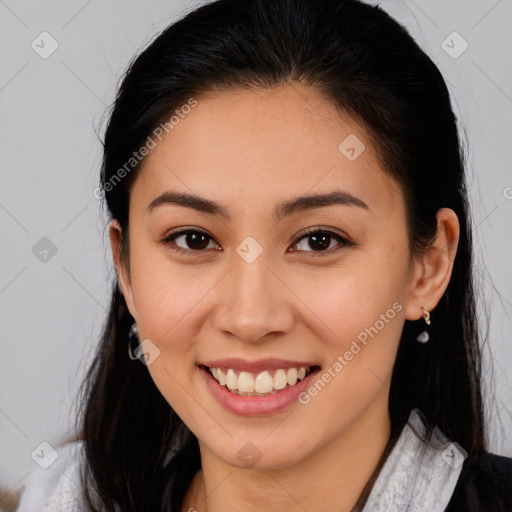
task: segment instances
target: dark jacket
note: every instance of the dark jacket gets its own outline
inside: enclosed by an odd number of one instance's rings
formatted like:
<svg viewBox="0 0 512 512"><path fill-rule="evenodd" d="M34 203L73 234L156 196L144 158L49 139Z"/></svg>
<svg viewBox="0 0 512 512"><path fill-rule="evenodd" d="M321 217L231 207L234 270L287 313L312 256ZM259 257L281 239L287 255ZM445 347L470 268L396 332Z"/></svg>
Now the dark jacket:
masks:
<svg viewBox="0 0 512 512"><path fill-rule="evenodd" d="M445 512L512 512L512 458L500 456L484 452L466 459L453 494Z"/></svg>

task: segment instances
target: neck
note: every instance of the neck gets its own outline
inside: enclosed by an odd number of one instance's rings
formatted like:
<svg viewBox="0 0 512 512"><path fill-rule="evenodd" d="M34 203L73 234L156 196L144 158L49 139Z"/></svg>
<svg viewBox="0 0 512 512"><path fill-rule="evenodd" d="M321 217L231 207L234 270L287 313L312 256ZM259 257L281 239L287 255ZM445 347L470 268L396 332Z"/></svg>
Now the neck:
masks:
<svg viewBox="0 0 512 512"><path fill-rule="evenodd" d="M369 408L345 431L311 456L288 468L269 471L257 469L242 469L227 464L200 442L202 468L195 476L183 502L182 512L229 512L243 510L249 512L264 510L269 512L296 511L323 511L350 512L356 504L363 490L375 471L388 442L390 434L390 421L386 400Z"/></svg>

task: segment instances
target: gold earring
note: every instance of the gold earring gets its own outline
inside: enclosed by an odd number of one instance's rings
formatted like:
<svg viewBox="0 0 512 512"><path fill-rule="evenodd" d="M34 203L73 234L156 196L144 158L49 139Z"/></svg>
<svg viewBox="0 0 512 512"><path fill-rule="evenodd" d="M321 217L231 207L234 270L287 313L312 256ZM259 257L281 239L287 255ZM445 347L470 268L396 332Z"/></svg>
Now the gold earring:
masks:
<svg viewBox="0 0 512 512"><path fill-rule="evenodd" d="M426 343L428 342L430 338L429 333L425 330L424 330L417 336L416 340L421 343ZM427 325L431 325L430 316L430 312L423 307L424 306L421 306L422 310L422 315Z"/></svg>
<svg viewBox="0 0 512 512"><path fill-rule="evenodd" d="M430 325L431 323L430 316L430 312L422 306L421 305L423 319L424 319L427 325Z"/></svg>

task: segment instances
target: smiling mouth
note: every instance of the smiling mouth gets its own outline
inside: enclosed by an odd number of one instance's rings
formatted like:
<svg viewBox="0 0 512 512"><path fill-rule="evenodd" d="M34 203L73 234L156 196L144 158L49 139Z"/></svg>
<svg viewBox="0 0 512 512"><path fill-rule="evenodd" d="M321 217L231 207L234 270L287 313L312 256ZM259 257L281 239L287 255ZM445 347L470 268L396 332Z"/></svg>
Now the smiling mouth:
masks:
<svg viewBox="0 0 512 512"><path fill-rule="evenodd" d="M306 366L279 369L265 370L261 372L253 372L241 371L231 368L214 368L202 365L219 384L232 394L244 396L270 396L281 392L294 386L306 378L310 374L320 370L320 366L316 366L304 367Z"/></svg>

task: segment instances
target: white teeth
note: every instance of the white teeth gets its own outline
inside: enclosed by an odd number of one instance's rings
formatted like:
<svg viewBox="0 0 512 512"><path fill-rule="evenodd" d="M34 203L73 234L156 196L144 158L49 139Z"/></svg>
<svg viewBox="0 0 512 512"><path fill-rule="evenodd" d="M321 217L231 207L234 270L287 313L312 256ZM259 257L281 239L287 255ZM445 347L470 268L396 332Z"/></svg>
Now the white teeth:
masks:
<svg viewBox="0 0 512 512"><path fill-rule="evenodd" d="M274 383L273 385L274 389L283 389L287 384L287 376L285 370L281 369L280 369L278 370L277 370L274 376Z"/></svg>
<svg viewBox="0 0 512 512"><path fill-rule="evenodd" d="M217 377L214 373L214 378L216 378L219 382L222 385L226 385L226 378L224 374L220 368L217 368Z"/></svg>
<svg viewBox="0 0 512 512"><path fill-rule="evenodd" d="M298 376L298 372L296 368L290 368L288 371L287 377L287 381L290 386L292 386L296 384Z"/></svg>
<svg viewBox="0 0 512 512"><path fill-rule="evenodd" d="M268 371L264 371L257 376L255 380L254 390L259 393L267 393L271 392L274 388L274 382Z"/></svg>
<svg viewBox="0 0 512 512"><path fill-rule="evenodd" d="M240 371L238 377L233 369L228 369L225 374L221 368L210 368L210 373L220 384L236 394L251 394L255 395L262 394L272 394L289 386L293 386L299 381L303 380L309 372L309 368L303 367L298 368L280 369L276 370L273 377L270 372L266 370L256 375L245 371Z"/></svg>
<svg viewBox="0 0 512 512"><path fill-rule="evenodd" d="M238 390L242 393L250 393L255 391L255 387L254 379L250 373L242 371L238 378Z"/></svg>
<svg viewBox="0 0 512 512"><path fill-rule="evenodd" d="M232 369L229 369L226 376L226 385L230 390L234 390L238 389L238 378Z"/></svg>

